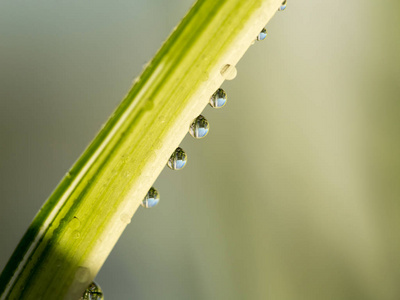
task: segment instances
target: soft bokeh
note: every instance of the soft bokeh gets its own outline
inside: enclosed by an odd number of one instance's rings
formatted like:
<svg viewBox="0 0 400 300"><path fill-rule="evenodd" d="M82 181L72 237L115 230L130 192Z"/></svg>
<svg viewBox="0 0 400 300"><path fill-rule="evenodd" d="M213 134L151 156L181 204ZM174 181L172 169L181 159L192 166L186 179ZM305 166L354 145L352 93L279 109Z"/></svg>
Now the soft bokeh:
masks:
<svg viewBox="0 0 400 300"><path fill-rule="evenodd" d="M200 142L187 136L181 145L189 155L188 165L180 173L165 169L155 184L161 195L160 205L153 209L139 209L97 277L108 299L270 299L274 300L309 299L395 300L400 297L400 1L392 0L383 2L370 0L304 1L290 0L286 10L277 14L267 27L269 34L266 40L251 47L239 64L237 79L223 84L229 98L227 106L220 110L206 109L204 113L211 123L210 135ZM132 82L192 4L192 0L73 1L0 1L0 270L4 266L38 209L124 96Z"/></svg>

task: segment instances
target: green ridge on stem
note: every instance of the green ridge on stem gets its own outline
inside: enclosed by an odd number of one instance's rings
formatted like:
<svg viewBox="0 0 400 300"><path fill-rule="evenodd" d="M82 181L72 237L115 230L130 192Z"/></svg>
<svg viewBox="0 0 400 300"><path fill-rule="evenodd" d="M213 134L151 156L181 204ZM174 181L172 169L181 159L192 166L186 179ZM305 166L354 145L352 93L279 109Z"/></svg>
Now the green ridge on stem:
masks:
<svg viewBox="0 0 400 300"><path fill-rule="evenodd" d="M227 64L235 65L265 24L278 9L281 0L199 0L160 49L101 131L75 164L40 210L11 257L0 277L0 299L78 299L95 276L145 195L163 168L169 157L185 135L191 122L204 108L213 92L220 86L224 79L220 72L221 68Z"/></svg>

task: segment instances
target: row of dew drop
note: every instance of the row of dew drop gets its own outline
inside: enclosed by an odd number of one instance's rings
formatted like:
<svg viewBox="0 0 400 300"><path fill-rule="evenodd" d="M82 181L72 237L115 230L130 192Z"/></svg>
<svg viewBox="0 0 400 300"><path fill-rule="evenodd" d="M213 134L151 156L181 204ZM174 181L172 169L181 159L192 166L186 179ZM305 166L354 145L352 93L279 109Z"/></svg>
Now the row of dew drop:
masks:
<svg viewBox="0 0 400 300"><path fill-rule="evenodd" d="M209 123L205 117L200 115L195 119L193 120L189 128L189 132L191 136L197 139L201 139L205 137L209 131ZM175 170L180 170L184 168L187 162L187 155L185 151L179 146L173 153L168 160L167 165L170 169ZM150 208L156 206L160 201L159 192L152 186L142 201L141 205L146 208ZM223 89L219 88L211 97L209 103L211 107L216 108L220 108L226 105L227 99L227 94Z"/></svg>
<svg viewBox="0 0 400 300"><path fill-rule="evenodd" d="M189 132L191 136L197 139L203 138L208 134L209 130L209 123L205 117L200 115L195 119L194 119L189 128ZM181 170L186 165L187 161L187 155L184 150L179 146L173 153L168 160L167 165L170 169L175 170ZM227 101L227 95L225 91L220 87L210 98L209 103L210 106L217 109L225 106ZM151 208L155 206L159 203L160 197L159 192L152 186L142 201L141 205L146 208ZM267 32L266 28L263 28L256 38L257 41L263 41L267 36ZM278 11L282 11L286 9L286 4L287 0L284 0L278 10Z"/></svg>
<svg viewBox="0 0 400 300"><path fill-rule="evenodd" d="M204 116L200 115L190 124L189 131L190 135L197 139L205 138L209 131L209 124L207 120ZM187 164L187 155L182 148L178 147L168 160L167 165L171 170L181 170ZM104 300L104 295L99 285L94 282L93 281L85 291L80 300ZM209 101L210 106L217 109L225 106L227 101L227 93L220 87L211 97ZM160 197L159 192L152 186L140 204L147 209L155 206L159 203ZM267 36L267 32L266 28L263 28L256 38L257 41L263 41ZM282 11L286 9L287 0L284 0L278 10L278 11Z"/></svg>

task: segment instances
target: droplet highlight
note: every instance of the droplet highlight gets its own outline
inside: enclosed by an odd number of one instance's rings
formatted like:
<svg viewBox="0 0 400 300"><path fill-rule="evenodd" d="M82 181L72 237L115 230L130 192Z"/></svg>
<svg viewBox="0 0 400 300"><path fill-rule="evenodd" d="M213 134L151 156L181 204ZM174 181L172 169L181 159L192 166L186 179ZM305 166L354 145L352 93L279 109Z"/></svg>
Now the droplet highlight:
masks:
<svg viewBox="0 0 400 300"><path fill-rule="evenodd" d="M287 3L286 5L287 1L288 0L284 0L278 10L278 11L282 11L286 9Z"/></svg>
<svg viewBox="0 0 400 300"><path fill-rule="evenodd" d="M227 64L223 66L220 72L222 76L223 76L225 80L232 80L236 77L237 73L237 68L236 70L235 66L228 64Z"/></svg>
<svg viewBox="0 0 400 300"><path fill-rule="evenodd" d="M99 285L94 282L93 281L85 291L83 295L80 299L81 300L104 300L104 297L103 292L100 287Z"/></svg>
<svg viewBox="0 0 400 300"><path fill-rule="evenodd" d="M183 168L186 164L187 160L187 156L185 152L182 148L178 147L174 152L169 159L167 164L170 169L175 170L179 170Z"/></svg>
<svg viewBox="0 0 400 300"><path fill-rule="evenodd" d="M227 99L227 95L225 91L221 88L219 88L211 97L209 102L211 107L216 108L220 108L224 106L225 106Z"/></svg>
<svg viewBox="0 0 400 300"><path fill-rule="evenodd" d="M266 28L263 28L260 33L259 33L257 37L257 41L261 41L265 39L267 36L267 32Z"/></svg>
<svg viewBox="0 0 400 300"><path fill-rule="evenodd" d="M160 199L158 191L153 187L151 187L147 194L144 198L141 203L142 206L146 208L151 208L157 205L158 204Z"/></svg>
<svg viewBox="0 0 400 300"><path fill-rule="evenodd" d="M209 130L209 124L205 117L201 115L199 115L192 123L190 126L189 131L189 132L194 138L199 139L203 138L208 134Z"/></svg>

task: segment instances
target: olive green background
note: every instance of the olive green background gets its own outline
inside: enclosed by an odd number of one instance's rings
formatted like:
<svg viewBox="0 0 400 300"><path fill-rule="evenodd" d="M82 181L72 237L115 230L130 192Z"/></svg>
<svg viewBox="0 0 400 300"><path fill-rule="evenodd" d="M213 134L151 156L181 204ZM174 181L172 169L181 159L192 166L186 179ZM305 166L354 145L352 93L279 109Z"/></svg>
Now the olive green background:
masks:
<svg viewBox="0 0 400 300"><path fill-rule="evenodd" d="M165 169L155 184L161 195L160 205L152 209L139 209L97 277L108 299L306 299L340 299L387 300L400 298L400 5L396 0L381 2L372 0L338 1L291 1L286 10L277 14L267 26L269 34L266 40L252 46L238 65L238 78L223 85L228 94L228 105L219 111L207 107L204 112L211 124L210 134L202 141L186 136L182 144L189 157L187 166L180 173ZM192 0L153 0L97 1L0 1L0 270L4 266L40 206L98 131L128 90L132 82L192 4Z"/></svg>

